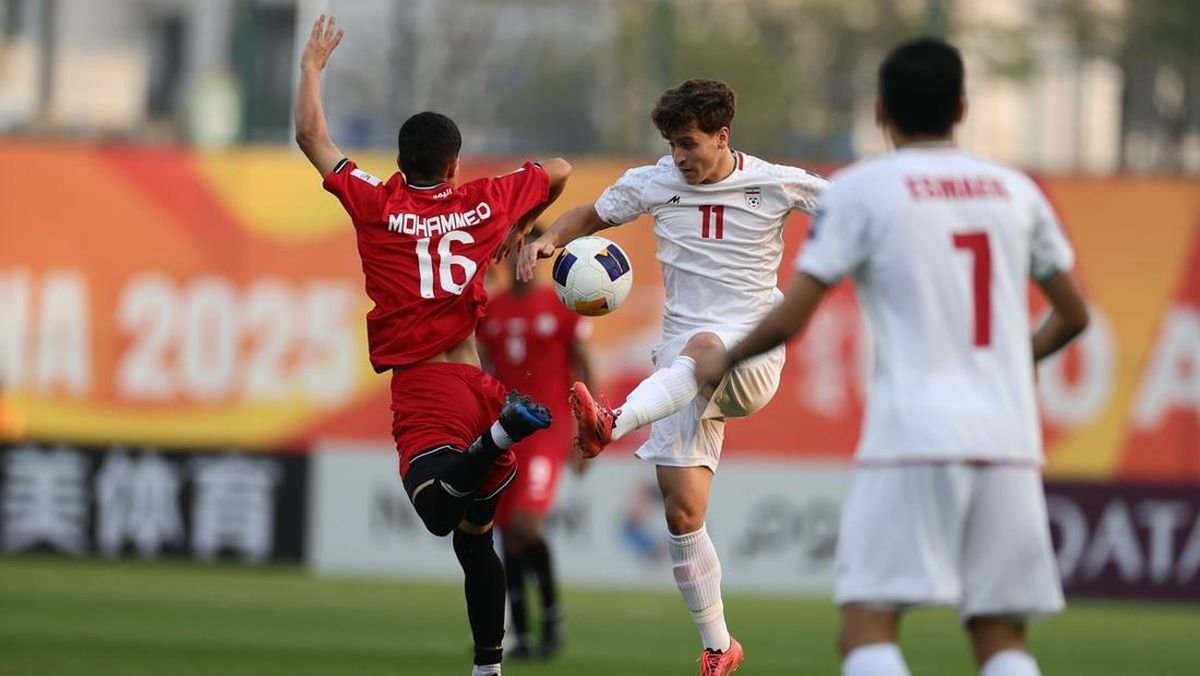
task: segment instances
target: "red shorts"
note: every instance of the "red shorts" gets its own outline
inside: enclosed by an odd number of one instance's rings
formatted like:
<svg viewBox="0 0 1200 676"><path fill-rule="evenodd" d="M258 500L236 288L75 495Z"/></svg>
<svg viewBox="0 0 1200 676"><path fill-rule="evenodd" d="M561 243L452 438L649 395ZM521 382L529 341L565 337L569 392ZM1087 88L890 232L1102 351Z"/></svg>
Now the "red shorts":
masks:
<svg viewBox="0 0 1200 676"><path fill-rule="evenodd" d="M552 508L562 471L568 457L572 426L569 416L560 423L557 415L551 428L536 434L513 447L521 470L512 484L501 497L494 521L501 529L505 528L514 512L531 513L540 517L546 516ZM557 432L565 430L565 434Z"/></svg>
<svg viewBox="0 0 1200 676"><path fill-rule="evenodd" d="M402 479L407 475L412 459L425 451L444 446L464 451L492 426L499 416L506 390L499 381L474 366L456 363L426 363L395 369L392 378L393 433L400 459L399 470ZM513 478L517 466L514 451L509 448L496 460L479 493L485 495L497 491Z"/></svg>

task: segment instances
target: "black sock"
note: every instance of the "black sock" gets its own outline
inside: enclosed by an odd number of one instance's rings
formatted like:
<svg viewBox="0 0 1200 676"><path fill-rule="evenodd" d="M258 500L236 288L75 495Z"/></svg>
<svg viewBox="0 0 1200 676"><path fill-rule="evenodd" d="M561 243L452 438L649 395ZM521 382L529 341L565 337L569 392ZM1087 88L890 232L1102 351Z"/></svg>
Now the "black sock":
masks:
<svg viewBox="0 0 1200 676"><path fill-rule="evenodd" d="M475 665L500 663L502 656L502 643L504 632L505 598L505 576L503 566L493 547L492 529L480 534L473 534L454 529L453 544L456 555L464 571L464 586L469 621L475 645Z"/></svg>
<svg viewBox="0 0 1200 676"><path fill-rule="evenodd" d="M528 624L528 612L526 602L526 593L525 578L526 570L521 553L510 549L506 547L504 564L507 582L508 601L512 616L512 626L517 635L518 642L523 645L528 644L529 633Z"/></svg>
<svg viewBox="0 0 1200 676"><path fill-rule="evenodd" d="M529 542L522 552L523 561L527 569L536 576L543 608L543 619L558 619L551 616L557 613L557 587L554 575L550 552L545 539L540 537Z"/></svg>

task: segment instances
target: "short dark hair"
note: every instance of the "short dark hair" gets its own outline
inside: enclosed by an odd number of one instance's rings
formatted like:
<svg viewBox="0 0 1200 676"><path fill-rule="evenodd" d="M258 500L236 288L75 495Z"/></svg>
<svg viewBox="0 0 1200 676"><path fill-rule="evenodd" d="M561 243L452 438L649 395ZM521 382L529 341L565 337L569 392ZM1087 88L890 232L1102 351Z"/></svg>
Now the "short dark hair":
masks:
<svg viewBox="0 0 1200 676"><path fill-rule="evenodd" d="M885 111L898 130L906 134L945 134L951 132L964 90L964 67L960 53L955 47L943 41L931 38L923 38L901 44L890 53L879 68L879 90Z"/></svg>
<svg viewBox="0 0 1200 676"><path fill-rule="evenodd" d="M667 90L661 95L651 115L653 123L664 138L675 132L687 127L694 122L701 131L711 134L731 125L736 109L736 94L724 82L710 79L689 79L677 86Z"/></svg>
<svg viewBox="0 0 1200 676"><path fill-rule="evenodd" d="M458 155L462 144L461 134L456 124L448 117L439 113L426 111L410 116L401 127L398 134L398 152L400 167L408 180L438 180L443 178Z"/></svg>

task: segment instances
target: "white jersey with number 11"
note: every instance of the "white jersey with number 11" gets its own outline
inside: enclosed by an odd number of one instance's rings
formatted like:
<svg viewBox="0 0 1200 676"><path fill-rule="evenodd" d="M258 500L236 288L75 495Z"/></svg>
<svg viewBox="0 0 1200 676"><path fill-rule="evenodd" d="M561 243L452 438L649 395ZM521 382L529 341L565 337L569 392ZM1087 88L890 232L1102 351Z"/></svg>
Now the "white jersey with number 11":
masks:
<svg viewBox="0 0 1200 676"><path fill-rule="evenodd" d="M653 214L658 258L662 268L666 297L663 332L665 341L691 330L720 326L749 330L778 301L777 274L783 251L782 229L792 209L812 213L829 182L824 178L796 167L775 164L735 151L735 169L727 178L712 184L689 185L668 155L654 165L632 169L601 195L594 205L600 218L613 225L625 224L643 214Z"/></svg>

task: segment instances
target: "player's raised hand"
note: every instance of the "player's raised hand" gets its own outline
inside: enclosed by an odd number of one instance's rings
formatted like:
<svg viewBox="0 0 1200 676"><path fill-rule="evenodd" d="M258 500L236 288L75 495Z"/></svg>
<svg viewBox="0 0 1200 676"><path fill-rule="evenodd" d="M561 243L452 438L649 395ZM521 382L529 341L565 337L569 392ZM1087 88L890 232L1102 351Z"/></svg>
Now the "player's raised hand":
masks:
<svg viewBox="0 0 1200 676"><path fill-rule="evenodd" d="M508 257L509 254L515 251L519 253L524 243L524 238L528 231L528 228L523 228L520 223L516 223L510 229L507 235L493 256L493 261L498 262Z"/></svg>
<svg viewBox="0 0 1200 676"><path fill-rule="evenodd" d="M319 71L324 69L329 58L332 53L340 43L345 33L344 29L336 28L336 17L330 16L326 21L326 17L323 13L315 22L301 58L301 68L313 68Z"/></svg>
<svg viewBox="0 0 1200 676"><path fill-rule="evenodd" d="M525 245L521 250L517 268L517 277L525 283L533 280L537 260L552 257L556 249L555 245L544 237Z"/></svg>

